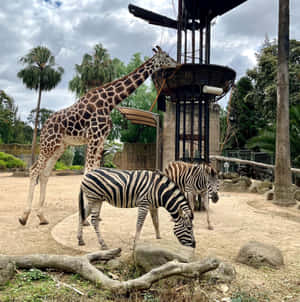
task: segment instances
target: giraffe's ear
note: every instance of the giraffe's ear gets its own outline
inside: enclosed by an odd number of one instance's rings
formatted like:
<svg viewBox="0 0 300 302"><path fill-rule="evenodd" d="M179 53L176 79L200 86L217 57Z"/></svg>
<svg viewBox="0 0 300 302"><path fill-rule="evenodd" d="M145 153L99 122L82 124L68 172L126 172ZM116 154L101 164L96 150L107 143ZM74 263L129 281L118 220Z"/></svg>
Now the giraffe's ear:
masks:
<svg viewBox="0 0 300 302"><path fill-rule="evenodd" d="M157 45L156 47L158 51L162 51L162 48L161 50L160 46Z"/></svg>
<svg viewBox="0 0 300 302"><path fill-rule="evenodd" d="M152 49L154 53L157 53L157 50L154 48Z"/></svg>

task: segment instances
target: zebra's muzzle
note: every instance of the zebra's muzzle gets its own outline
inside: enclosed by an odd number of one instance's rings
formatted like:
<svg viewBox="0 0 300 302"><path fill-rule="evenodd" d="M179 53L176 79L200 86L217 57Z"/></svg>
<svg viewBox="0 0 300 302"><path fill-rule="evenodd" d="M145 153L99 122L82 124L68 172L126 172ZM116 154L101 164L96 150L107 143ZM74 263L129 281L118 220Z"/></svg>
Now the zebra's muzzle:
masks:
<svg viewBox="0 0 300 302"><path fill-rule="evenodd" d="M219 199L219 197L217 193L212 193L211 198L214 203L216 203Z"/></svg>

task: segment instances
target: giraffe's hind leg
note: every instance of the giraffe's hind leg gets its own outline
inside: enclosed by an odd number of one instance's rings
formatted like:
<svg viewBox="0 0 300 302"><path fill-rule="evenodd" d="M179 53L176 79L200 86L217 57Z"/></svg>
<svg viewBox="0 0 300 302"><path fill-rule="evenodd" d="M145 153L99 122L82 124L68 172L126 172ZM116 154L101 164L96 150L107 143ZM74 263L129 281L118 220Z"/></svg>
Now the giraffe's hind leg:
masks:
<svg viewBox="0 0 300 302"><path fill-rule="evenodd" d="M40 196L38 205L37 210L37 215L40 221L40 225L44 225L48 224L48 220L45 217L43 213L43 208L45 200L46 195L46 191L48 180L51 174L53 168L55 164L60 157L64 152L67 146L65 144L61 144L55 151L50 158L46 161L44 169L41 170L40 175Z"/></svg>
<svg viewBox="0 0 300 302"><path fill-rule="evenodd" d="M37 160L31 168L30 174L30 178L29 189L27 199L27 205L21 217L19 217L19 221L21 225L26 225L28 218L31 212L35 186L37 183L39 175L39 163Z"/></svg>

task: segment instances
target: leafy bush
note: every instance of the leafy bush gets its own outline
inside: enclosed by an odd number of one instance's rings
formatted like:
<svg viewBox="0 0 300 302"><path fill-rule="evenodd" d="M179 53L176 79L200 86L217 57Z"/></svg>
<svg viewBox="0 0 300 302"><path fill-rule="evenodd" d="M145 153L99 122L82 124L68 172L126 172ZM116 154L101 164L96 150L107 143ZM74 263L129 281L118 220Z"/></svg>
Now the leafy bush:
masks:
<svg viewBox="0 0 300 302"><path fill-rule="evenodd" d="M60 162L67 166L71 166L73 162L74 156L74 149L73 147L69 147L62 155L59 160L59 162Z"/></svg>
<svg viewBox="0 0 300 302"><path fill-rule="evenodd" d="M24 168L26 165L21 159L17 158L12 155L2 152L0 152L0 168Z"/></svg>

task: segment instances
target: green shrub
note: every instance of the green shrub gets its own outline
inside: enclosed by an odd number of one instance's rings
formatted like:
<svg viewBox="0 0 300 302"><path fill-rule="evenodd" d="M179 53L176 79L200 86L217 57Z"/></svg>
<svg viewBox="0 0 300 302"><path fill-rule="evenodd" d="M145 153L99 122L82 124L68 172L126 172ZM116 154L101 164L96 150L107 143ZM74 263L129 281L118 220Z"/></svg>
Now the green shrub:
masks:
<svg viewBox="0 0 300 302"><path fill-rule="evenodd" d="M54 168L56 170L67 170L68 169L68 165L67 167L63 162L57 161Z"/></svg>
<svg viewBox="0 0 300 302"><path fill-rule="evenodd" d="M62 155L59 160L61 162L66 166L71 166L73 162L74 156L74 149L73 147L69 147Z"/></svg>
<svg viewBox="0 0 300 302"><path fill-rule="evenodd" d="M0 168L24 168L26 165L21 159L17 158L12 155L2 152L0 152Z"/></svg>

